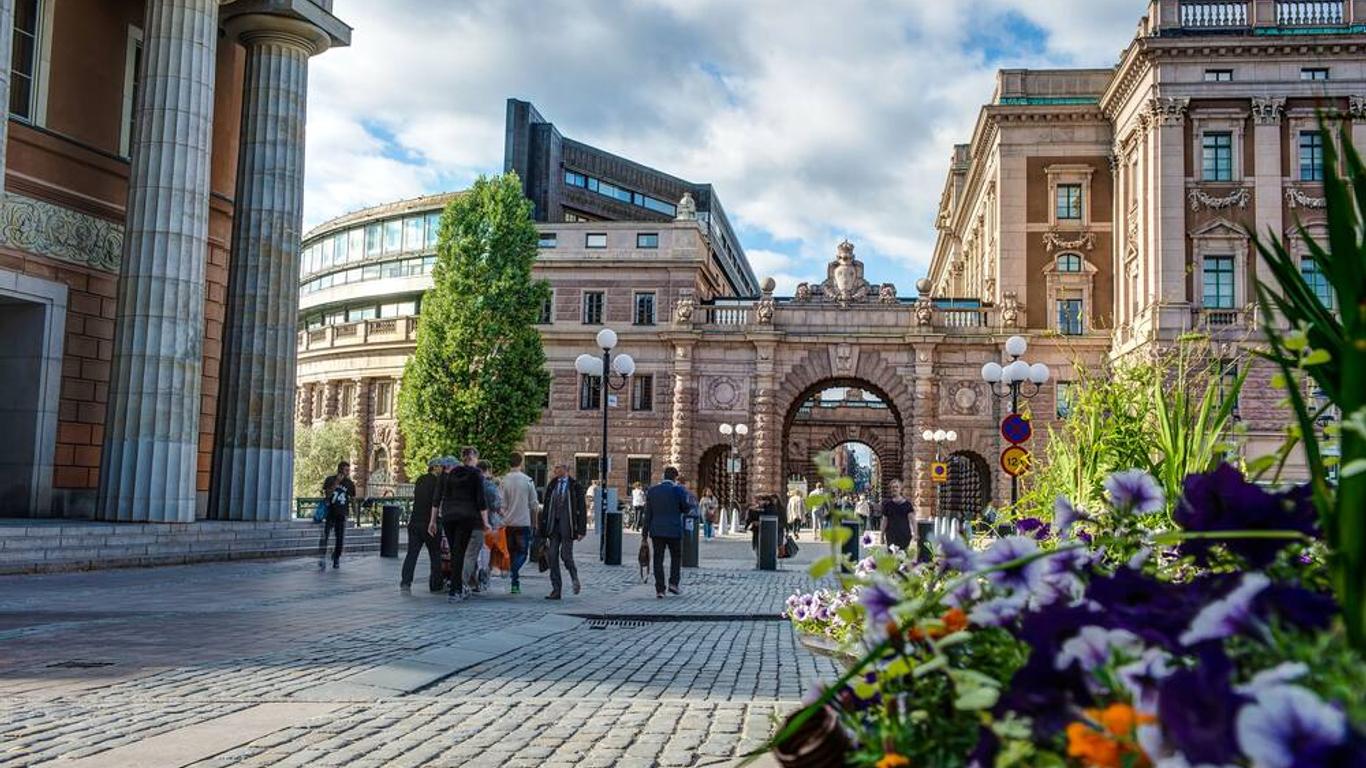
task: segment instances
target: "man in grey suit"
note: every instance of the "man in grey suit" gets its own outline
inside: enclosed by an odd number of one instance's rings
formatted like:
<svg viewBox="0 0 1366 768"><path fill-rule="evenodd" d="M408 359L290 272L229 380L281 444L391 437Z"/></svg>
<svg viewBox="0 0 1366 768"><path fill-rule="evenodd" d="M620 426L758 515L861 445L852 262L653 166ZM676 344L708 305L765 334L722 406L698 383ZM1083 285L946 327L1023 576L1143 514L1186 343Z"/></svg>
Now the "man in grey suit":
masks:
<svg viewBox="0 0 1366 768"><path fill-rule="evenodd" d="M562 595L562 578L560 567L561 560L571 579L574 593L579 595L581 586L573 556L573 544L587 536L587 512L585 504L585 495L579 483L569 475L567 465L560 463L554 466L554 475L547 485L544 504L539 517L539 530L547 539L547 556L549 560L552 591L545 599L560 600Z"/></svg>

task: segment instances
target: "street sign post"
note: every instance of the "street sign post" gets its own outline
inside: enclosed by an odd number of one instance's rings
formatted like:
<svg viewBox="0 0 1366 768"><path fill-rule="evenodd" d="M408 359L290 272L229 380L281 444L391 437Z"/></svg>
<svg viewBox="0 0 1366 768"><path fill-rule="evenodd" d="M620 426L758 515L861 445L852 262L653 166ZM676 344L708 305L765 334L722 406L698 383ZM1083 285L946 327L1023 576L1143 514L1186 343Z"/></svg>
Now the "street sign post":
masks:
<svg viewBox="0 0 1366 768"><path fill-rule="evenodd" d="M1027 471L1030 460L1030 453L1025 449L1017 445L1012 445L1004 450L1001 455L1000 464L1003 470L1011 477L1018 477Z"/></svg>

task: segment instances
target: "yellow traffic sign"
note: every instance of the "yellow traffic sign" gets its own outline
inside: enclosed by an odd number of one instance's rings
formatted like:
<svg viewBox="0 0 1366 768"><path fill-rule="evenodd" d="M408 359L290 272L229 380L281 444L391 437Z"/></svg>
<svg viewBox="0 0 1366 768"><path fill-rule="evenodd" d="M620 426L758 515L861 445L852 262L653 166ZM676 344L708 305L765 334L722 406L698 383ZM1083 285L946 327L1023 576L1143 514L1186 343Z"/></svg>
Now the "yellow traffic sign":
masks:
<svg viewBox="0 0 1366 768"><path fill-rule="evenodd" d="M1017 445L1012 445L1004 450L1001 455L1000 464L1004 471L1012 477L1018 477L1028 470L1031 456L1027 450Z"/></svg>
<svg viewBox="0 0 1366 768"><path fill-rule="evenodd" d="M949 478L948 465L943 462L932 462L930 465L930 477L933 483L946 483Z"/></svg>

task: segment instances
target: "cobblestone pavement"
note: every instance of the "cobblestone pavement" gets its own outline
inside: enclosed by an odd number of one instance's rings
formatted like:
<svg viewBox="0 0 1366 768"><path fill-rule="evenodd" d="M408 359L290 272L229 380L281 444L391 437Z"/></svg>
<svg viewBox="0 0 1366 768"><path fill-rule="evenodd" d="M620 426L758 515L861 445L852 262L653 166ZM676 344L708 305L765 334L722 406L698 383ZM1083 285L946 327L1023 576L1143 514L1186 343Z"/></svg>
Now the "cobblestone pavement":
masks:
<svg viewBox="0 0 1366 768"><path fill-rule="evenodd" d="M341 570L320 572L311 558L0 578L0 767L13 766L651 766L727 766L760 744L809 687L838 673L831 661L805 651L779 613L788 593L812 587L803 566L819 553L813 542L779 572L756 572L746 537L704 543L701 569L684 569L683 595L658 600L634 563L609 569L588 552L579 553L585 592L558 602L543 601L549 581L532 567L523 576L523 595L508 595L506 580L495 579L491 592L456 605L421 589L404 596L396 589L399 561L364 555L344 559ZM624 551L634 554L639 540L628 533Z"/></svg>

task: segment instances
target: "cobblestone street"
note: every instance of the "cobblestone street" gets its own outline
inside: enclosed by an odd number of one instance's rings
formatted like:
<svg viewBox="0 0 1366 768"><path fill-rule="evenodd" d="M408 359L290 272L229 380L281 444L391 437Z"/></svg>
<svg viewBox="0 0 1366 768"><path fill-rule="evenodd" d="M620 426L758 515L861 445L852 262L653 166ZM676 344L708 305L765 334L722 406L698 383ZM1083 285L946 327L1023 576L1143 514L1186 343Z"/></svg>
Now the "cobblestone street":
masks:
<svg viewBox="0 0 1366 768"><path fill-rule="evenodd" d="M455 606L420 588L408 597L397 590L399 561L368 554L346 558L338 571L319 572L312 558L0 578L0 766L398 766L421 765L530 766L728 766L764 740L809 687L837 673L831 661L803 650L780 613L787 594L810 586L804 564L818 555L814 544L776 574L754 571L747 537L704 543L701 569L684 571L683 595L658 601L632 561L618 569L601 566L587 544L579 557L585 591L556 603L540 599L549 589L546 575L524 572L522 595L509 595L507 580L495 578L492 591ZM639 541L628 534L625 551L633 555Z"/></svg>

